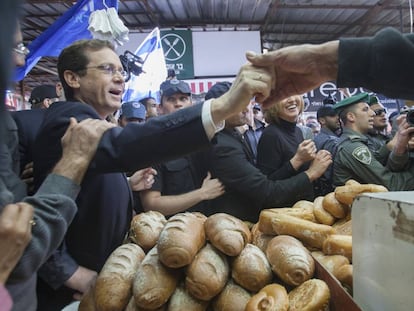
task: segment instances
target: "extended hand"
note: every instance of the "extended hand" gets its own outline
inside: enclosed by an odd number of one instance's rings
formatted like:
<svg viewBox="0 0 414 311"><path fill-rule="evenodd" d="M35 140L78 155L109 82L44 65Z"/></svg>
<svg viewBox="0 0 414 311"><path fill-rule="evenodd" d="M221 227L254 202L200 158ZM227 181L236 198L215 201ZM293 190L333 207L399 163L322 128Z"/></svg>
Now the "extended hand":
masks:
<svg viewBox="0 0 414 311"><path fill-rule="evenodd" d="M272 87L272 94L263 103L265 108L292 95L303 94L318 87L324 82L336 79L337 73L338 51L339 41L332 41L318 45L312 45L308 44L283 48L278 50L259 55L252 52L246 52L246 58L254 65L272 68L275 76L275 82Z"/></svg>
<svg viewBox="0 0 414 311"><path fill-rule="evenodd" d="M35 223L32 221L34 212L33 206L23 202L6 205L3 209L0 215L0 248L1 252L0 261L0 284L4 284L12 271L13 270L31 239L31 231L32 227Z"/></svg>

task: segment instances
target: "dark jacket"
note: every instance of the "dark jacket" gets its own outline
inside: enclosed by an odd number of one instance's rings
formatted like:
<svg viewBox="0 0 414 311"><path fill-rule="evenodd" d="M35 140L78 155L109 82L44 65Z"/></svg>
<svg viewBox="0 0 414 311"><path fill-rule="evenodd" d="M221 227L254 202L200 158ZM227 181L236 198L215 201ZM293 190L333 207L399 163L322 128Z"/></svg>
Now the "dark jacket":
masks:
<svg viewBox="0 0 414 311"><path fill-rule="evenodd" d="M307 192L312 190L312 184L305 173L299 173L293 177L282 180L272 181L257 168L253 164L254 157L250 148L238 131L231 129L225 129L216 135L217 142L209 152L209 168L214 178L219 178L221 182L225 185L225 194L212 201L209 213L225 212L244 220L256 222L260 212L263 208L278 207L285 207L289 206L291 199L296 197L297 193Z"/></svg>
<svg viewBox="0 0 414 311"><path fill-rule="evenodd" d="M209 141L205 133L201 117L202 105L197 105L167 116L152 118L144 124L129 124L124 128L117 127L109 130L103 135L94 158L81 185L81 191L77 199L78 212L65 237L65 245L52 256L46 265L42 267L44 280L57 289L78 267L64 254L66 245L68 253L77 264L99 272L111 252L121 244L128 230L132 216L130 189L123 172L132 171L185 154L209 145ZM57 102L47 110L43 124L36 140L34 155L35 186L39 184L61 156L61 138L64 134L69 123L69 117L75 117L79 121L88 118L100 118L95 110L88 105L76 102ZM70 294L66 299L61 299L56 309L70 302ZM55 297L64 296L64 286L54 293ZM43 307L39 301L39 311ZM46 305L50 303L46 300Z"/></svg>
<svg viewBox="0 0 414 311"><path fill-rule="evenodd" d="M338 55L338 64L337 87L363 87L375 92L381 93L390 98L414 99L414 80L412 77L414 70L414 63L412 60L414 53L414 34L408 34L403 35L393 28L387 28L377 33L373 38L344 38L340 40Z"/></svg>
<svg viewBox="0 0 414 311"><path fill-rule="evenodd" d="M30 110L25 110L13 112L12 116L16 123L18 131L19 146L20 162L20 172L22 172L27 164L33 161L33 150L35 147L35 139L42 123L46 110L47 109L34 109Z"/></svg>
<svg viewBox="0 0 414 311"><path fill-rule="evenodd" d="M300 143L304 140L303 137L302 132L296 123L288 122L281 119L279 123L271 124L265 128L258 145L257 166L270 180L283 180L294 176L305 171L309 167L309 163L305 163L297 170L294 169L290 162L290 160L295 154ZM300 191L296 191L293 196L289 197L288 206L290 206L300 200L308 200L313 201L314 197L314 193L312 189L308 189L306 192Z"/></svg>

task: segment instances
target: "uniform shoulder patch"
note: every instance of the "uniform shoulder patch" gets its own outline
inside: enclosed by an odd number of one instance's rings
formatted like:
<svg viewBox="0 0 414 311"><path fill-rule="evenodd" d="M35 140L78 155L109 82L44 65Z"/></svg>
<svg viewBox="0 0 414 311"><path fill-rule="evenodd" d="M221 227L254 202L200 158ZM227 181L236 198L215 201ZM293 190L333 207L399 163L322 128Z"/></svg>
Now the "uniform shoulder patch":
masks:
<svg viewBox="0 0 414 311"><path fill-rule="evenodd" d="M359 161L367 165L371 164L372 156L370 150L365 146L359 146L355 148L352 153L352 156Z"/></svg>

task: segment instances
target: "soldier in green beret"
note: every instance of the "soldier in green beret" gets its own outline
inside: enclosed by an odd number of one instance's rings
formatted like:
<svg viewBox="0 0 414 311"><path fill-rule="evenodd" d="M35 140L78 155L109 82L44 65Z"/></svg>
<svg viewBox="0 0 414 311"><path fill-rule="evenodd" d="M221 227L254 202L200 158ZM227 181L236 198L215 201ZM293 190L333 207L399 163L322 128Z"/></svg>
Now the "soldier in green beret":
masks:
<svg viewBox="0 0 414 311"><path fill-rule="evenodd" d="M414 167L409 160L407 146L410 137L410 133L414 133L414 127L410 127L406 120L401 118L400 128L395 136L390 142L391 151L386 167L377 160L368 146L368 139L366 135L373 127L375 112L369 107L370 97L368 93L362 93L343 100L334 105L334 109L338 111L339 116L344 128L338 144L337 152L334 161L334 168L333 181L335 186L343 185L348 179L354 179L362 183L371 183L383 185L392 191L407 190L414 190Z"/></svg>

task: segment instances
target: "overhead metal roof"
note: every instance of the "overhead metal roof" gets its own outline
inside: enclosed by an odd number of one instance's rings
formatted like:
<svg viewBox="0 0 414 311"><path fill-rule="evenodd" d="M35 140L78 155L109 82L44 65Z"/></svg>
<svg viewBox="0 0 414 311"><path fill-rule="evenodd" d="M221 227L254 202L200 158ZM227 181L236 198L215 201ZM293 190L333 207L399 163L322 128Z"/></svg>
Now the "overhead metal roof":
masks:
<svg viewBox="0 0 414 311"><path fill-rule="evenodd" d="M251 30L260 31L262 40L262 48L272 50L291 45L306 43L319 43L348 36L357 37L374 35L379 30L386 27L394 27L403 32L412 32L412 26L410 16L410 0L252 0L119 0L119 16L131 32L138 32L147 33L157 26L161 28L186 28L195 31L230 31ZM35 39L57 19L73 5L74 1L62 0L27 0L24 6L25 16L22 26L23 36L26 43ZM21 89L28 90L39 84L56 82L58 76L54 75L56 62L54 58L43 58L39 63L20 84Z"/></svg>

